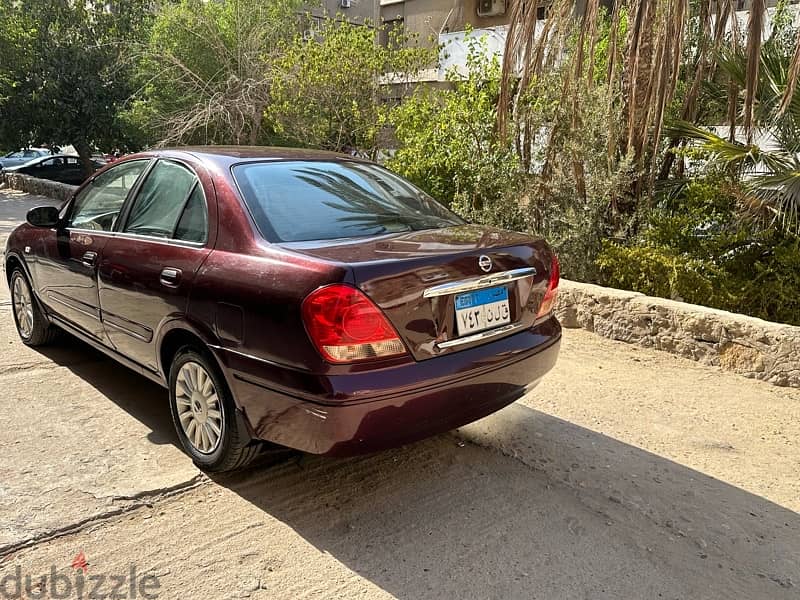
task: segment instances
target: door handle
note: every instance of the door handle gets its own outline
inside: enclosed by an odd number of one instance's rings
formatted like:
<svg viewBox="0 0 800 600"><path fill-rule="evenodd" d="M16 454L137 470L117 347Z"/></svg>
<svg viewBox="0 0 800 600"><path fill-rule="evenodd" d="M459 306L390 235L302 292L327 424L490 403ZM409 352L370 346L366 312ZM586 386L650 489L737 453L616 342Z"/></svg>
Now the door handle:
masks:
<svg viewBox="0 0 800 600"><path fill-rule="evenodd" d="M97 258L97 253L93 251L88 251L84 253L81 259L82 264L87 267L91 267L95 266Z"/></svg>
<svg viewBox="0 0 800 600"><path fill-rule="evenodd" d="M161 270L160 277L160 283L165 286L170 287L176 287L180 281L181 273L182 273L180 269L169 267L167 267Z"/></svg>

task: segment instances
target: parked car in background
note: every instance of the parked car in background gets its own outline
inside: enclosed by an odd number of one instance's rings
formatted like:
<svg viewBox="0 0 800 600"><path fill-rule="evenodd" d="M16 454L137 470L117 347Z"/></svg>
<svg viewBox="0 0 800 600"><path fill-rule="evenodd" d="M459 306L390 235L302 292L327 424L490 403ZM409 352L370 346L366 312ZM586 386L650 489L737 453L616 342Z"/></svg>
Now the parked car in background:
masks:
<svg viewBox="0 0 800 600"><path fill-rule="evenodd" d="M266 441L312 453L339 456L370 452L403 444L464 425L508 405L534 387L555 364L562 332L553 312L559 281L559 264L553 251L541 237L468 223L400 177L369 161L344 155L299 149L210 147L154 151L126 157L103 168L61 207L37 207L8 238L4 264L13 298L13 317L23 342L34 347L49 342L57 325L168 389L174 425L183 448L203 470L220 471L240 467L252 460Z"/></svg>
<svg viewBox="0 0 800 600"><path fill-rule="evenodd" d="M84 166L78 156L68 155L50 155L34 159L22 165L8 168L2 167L2 173L20 173L39 178L51 180L73 185L80 185L86 178ZM91 160L92 167L95 171L104 165L96 160Z"/></svg>
<svg viewBox="0 0 800 600"><path fill-rule="evenodd" d="M18 166L26 163L38 158L50 155L50 150L43 148L30 148L12 152L0 157L0 168L5 168Z"/></svg>

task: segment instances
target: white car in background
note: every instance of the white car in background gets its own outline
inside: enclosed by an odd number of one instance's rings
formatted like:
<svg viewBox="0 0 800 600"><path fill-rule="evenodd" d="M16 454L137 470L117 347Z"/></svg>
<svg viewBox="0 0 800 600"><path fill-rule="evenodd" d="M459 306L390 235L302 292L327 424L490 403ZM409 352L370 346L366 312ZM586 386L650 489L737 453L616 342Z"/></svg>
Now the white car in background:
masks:
<svg viewBox="0 0 800 600"><path fill-rule="evenodd" d="M0 168L6 168L18 166L24 164L41 157L50 155L50 150L45 148L29 148L12 152L0 157Z"/></svg>

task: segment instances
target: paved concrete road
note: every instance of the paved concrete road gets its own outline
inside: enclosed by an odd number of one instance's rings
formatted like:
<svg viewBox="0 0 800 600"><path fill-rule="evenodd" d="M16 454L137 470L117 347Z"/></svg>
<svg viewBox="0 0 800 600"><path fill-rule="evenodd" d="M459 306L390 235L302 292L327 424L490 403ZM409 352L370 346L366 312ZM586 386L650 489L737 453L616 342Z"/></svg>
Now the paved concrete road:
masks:
<svg viewBox="0 0 800 600"><path fill-rule="evenodd" d="M76 579L71 563L79 551L88 560L87 575L129 576L130 566L158 578L160 598L545 598L800 598L800 391L772 387L667 355L604 340L582 331L567 331L559 366L533 394L499 413L459 431L380 455L340 460L294 455L278 464L213 479L201 475L176 447L164 391L73 339L41 352L23 347L13 329L6 288L0 292L0 449L0 599L4 575L11 593L17 567L36 582L55 565L57 574ZM0 236L36 200L0 190Z"/></svg>

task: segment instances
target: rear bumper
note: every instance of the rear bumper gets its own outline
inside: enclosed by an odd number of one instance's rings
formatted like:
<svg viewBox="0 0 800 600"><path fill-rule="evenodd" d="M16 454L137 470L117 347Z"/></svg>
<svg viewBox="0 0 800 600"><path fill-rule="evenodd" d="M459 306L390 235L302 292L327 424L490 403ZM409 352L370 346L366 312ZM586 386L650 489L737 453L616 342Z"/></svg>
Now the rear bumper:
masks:
<svg viewBox="0 0 800 600"><path fill-rule="evenodd" d="M254 359L219 351L219 359L226 364L236 400L246 415L255 437L311 453L338 456L367 453L401 445L453 429L484 417L515 401L536 385L555 364L560 345L561 329L556 320L552 319L537 327L479 347L411 365L344 375L304 375L314 381L298 380L297 373L284 373L280 376L276 367L256 364Z"/></svg>

